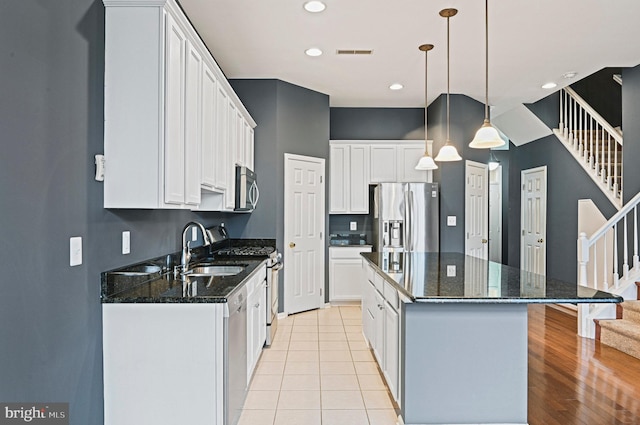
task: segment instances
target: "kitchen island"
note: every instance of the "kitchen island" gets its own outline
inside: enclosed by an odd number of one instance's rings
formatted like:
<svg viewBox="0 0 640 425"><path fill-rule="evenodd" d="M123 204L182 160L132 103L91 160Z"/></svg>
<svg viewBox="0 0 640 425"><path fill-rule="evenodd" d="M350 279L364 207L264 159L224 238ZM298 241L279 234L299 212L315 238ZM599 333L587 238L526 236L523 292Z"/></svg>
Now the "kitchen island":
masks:
<svg viewBox="0 0 640 425"><path fill-rule="evenodd" d="M619 303L623 298L600 291L526 272L496 263L456 253L430 253L377 252L363 254L363 330L398 405L404 424L527 424L527 370L528 352L527 305L533 303Z"/></svg>

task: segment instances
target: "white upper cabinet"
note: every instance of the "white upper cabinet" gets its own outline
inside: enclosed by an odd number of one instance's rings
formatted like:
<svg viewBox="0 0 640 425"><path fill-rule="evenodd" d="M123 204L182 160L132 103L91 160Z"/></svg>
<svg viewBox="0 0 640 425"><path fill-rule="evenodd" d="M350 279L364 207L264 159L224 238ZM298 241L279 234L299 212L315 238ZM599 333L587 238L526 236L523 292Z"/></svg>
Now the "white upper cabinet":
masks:
<svg viewBox="0 0 640 425"><path fill-rule="evenodd" d="M202 74L203 62L202 57L192 42L188 40L187 44L185 106L185 158L184 163L185 171L184 175L185 183L185 190L184 203L190 205L199 205L200 201L202 158L201 144L202 131L201 127L202 119Z"/></svg>
<svg viewBox="0 0 640 425"><path fill-rule="evenodd" d="M185 201L185 86L186 36L181 28L171 15L166 15L166 42L165 81L166 85L165 96L165 134L164 155L165 159L164 176L164 203L182 205ZM114 158L108 152L106 156L108 167L113 168L111 163ZM107 187L111 172L116 170L109 170L105 177ZM104 125L110 125L108 121ZM105 145L109 142L105 139Z"/></svg>
<svg viewBox="0 0 640 425"><path fill-rule="evenodd" d="M431 181L431 174L429 171L419 170L415 170L415 166L424 154L424 141L419 144L399 144L397 147L397 182L424 182Z"/></svg>
<svg viewBox="0 0 640 425"><path fill-rule="evenodd" d="M370 183L393 182L397 181L397 147L393 144L371 145Z"/></svg>
<svg viewBox="0 0 640 425"><path fill-rule="evenodd" d="M232 210L234 205L233 180L237 153L241 154L240 163L253 167L253 130L255 124L183 12L174 0L138 0L130 2L119 0L103 0L105 7L105 70L104 147L105 161L104 208L166 208Z"/></svg>
<svg viewBox="0 0 640 425"><path fill-rule="evenodd" d="M369 212L369 185L384 182L430 182L433 177L430 171L415 171L415 166L424 152L424 141L413 140L405 141L330 140L330 214L365 214Z"/></svg>
<svg viewBox="0 0 640 425"><path fill-rule="evenodd" d="M369 146L365 144L354 144L335 141L330 141L330 214L364 214L368 213L369 155Z"/></svg>
<svg viewBox="0 0 640 425"><path fill-rule="evenodd" d="M210 190L220 189L220 184L217 180L215 161L218 150L216 128L217 84L217 80L210 67L203 63L202 76L202 113L201 140L202 144L201 173L201 184L203 189Z"/></svg>

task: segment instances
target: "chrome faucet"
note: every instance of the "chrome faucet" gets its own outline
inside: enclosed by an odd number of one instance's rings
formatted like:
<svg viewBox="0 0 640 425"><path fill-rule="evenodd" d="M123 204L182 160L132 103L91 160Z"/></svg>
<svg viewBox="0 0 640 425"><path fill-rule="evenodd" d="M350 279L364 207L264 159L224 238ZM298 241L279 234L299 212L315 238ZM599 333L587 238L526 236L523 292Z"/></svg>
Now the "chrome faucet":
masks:
<svg viewBox="0 0 640 425"><path fill-rule="evenodd" d="M199 228L202 234L203 238L203 246L209 246L212 242L209 233L201 223L193 221L189 221L185 226L182 233L182 245L181 268L183 275L188 271L189 267L189 263L191 258L191 254L190 241L187 241L187 232L193 225Z"/></svg>

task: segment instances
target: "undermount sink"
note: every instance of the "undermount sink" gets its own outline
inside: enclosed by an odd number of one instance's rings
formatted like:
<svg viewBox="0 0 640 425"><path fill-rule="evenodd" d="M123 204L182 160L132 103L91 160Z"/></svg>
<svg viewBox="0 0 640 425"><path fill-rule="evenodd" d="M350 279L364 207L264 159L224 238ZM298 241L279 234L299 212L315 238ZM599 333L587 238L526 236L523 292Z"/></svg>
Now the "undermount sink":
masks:
<svg viewBox="0 0 640 425"><path fill-rule="evenodd" d="M199 276L232 276L238 274L244 270L246 266L230 265L204 265L194 267L188 275L196 277Z"/></svg>
<svg viewBox="0 0 640 425"><path fill-rule="evenodd" d="M135 276L144 276L151 275L155 273L161 273L162 270L161 267L154 265L138 265L140 266L135 266L128 269L127 270L111 272L111 274L115 275L128 276L132 277Z"/></svg>

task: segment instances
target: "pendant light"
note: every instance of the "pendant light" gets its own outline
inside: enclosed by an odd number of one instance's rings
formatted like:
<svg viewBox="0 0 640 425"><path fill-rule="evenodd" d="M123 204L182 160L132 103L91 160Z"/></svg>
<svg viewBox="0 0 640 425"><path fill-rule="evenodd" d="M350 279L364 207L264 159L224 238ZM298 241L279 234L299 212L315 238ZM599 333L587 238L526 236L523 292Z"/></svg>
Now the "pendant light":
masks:
<svg viewBox="0 0 640 425"><path fill-rule="evenodd" d="M485 0L485 116L483 124L476 133L474 138L468 146L472 148L488 148L499 147L505 145L505 141L500 136L497 130L491 125L489 117L488 83L489 78L488 75L489 71L488 66L488 0Z"/></svg>
<svg viewBox="0 0 640 425"><path fill-rule="evenodd" d="M427 108L428 104L427 91L427 80L428 58L428 51L432 50L434 46L431 44L424 44L419 46L419 50L425 52L425 106L424 110L425 116L425 150L424 154L420 159L418 163L415 167L416 170L433 170L438 168L433 159L429 154L428 149L427 124Z"/></svg>
<svg viewBox="0 0 640 425"><path fill-rule="evenodd" d="M457 150L450 140L450 72L449 67L450 63L449 56L450 47L449 34L449 18L457 14L457 9L451 8L440 10L439 14L447 19L447 99L447 136L445 145L440 150L435 160L445 162L458 161L462 160L461 156L458 154Z"/></svg>

